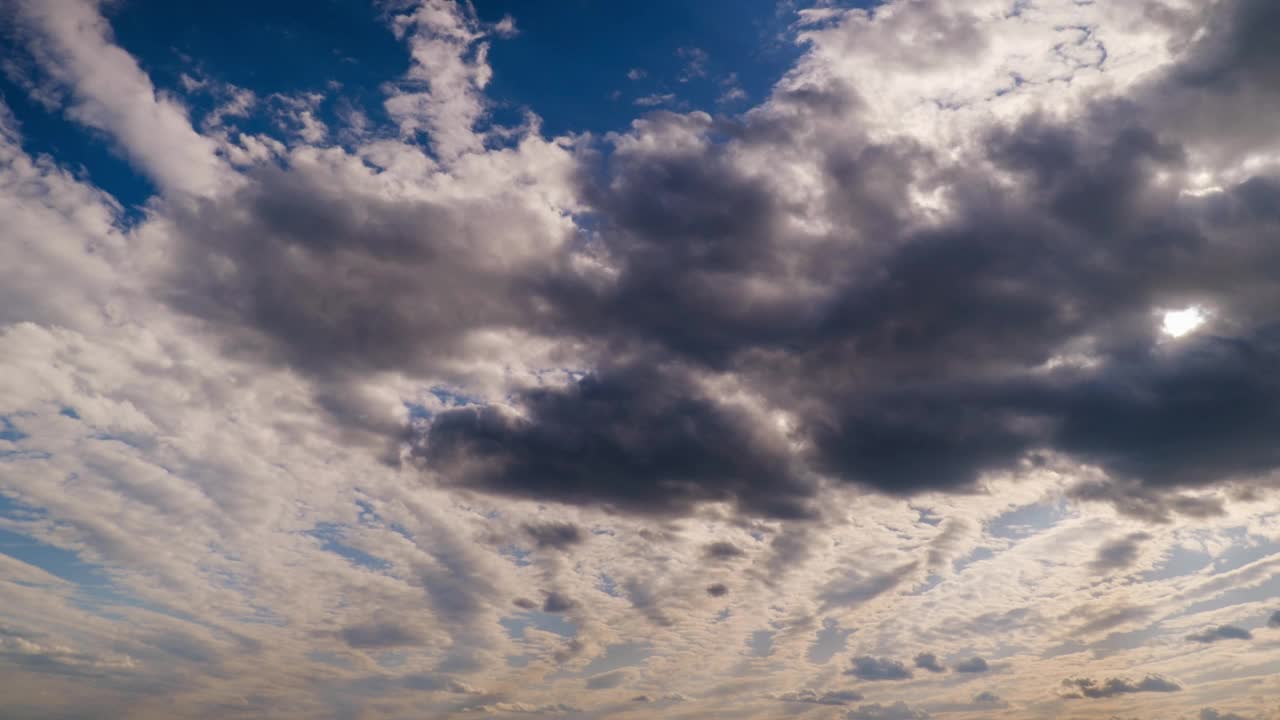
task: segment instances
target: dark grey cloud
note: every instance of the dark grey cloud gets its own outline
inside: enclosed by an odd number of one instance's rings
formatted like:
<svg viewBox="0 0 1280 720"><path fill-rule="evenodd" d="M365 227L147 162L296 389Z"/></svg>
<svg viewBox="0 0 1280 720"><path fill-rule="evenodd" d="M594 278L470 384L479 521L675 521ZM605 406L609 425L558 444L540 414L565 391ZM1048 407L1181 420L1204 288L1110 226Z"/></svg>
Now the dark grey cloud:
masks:
<svg viewBox="0 0 1280 720"><path fill-rule="evenodd" d="M536 609L539 605L535 602L527 598L518 598L512 601L514 605L522 609L529 610Z"/></svg>
<svg viewBox="0 0 1280 720"><path fill-rule="evenodd" d="M723 597L729 593L729 588L724 584L720 583L716 583L706 587L706 593L713 597Z"/></svg>
<svg viewBox="0 0 1280 720"><path fill-rule="evenodd" d="M1203 708L1199 714L1200 720L1248 720L1250 719L1236 713L1228 712L1224 713L1212 708Z"/></svg>
<svg viewBox="0 0 1280 720"><path fill-rule="evenodd" d="M989 691L983 691L976 694L973 698L973 703L976 704L993 705L1003 703L1002 699L997 695Z"/></svg>
<svg viewBox="0 0 1280 720"><path fill-rule="evenodd" d="M680 372L633 366L585 379L564 390L540 389L523 394L526 418L514 418L494 408L464 408L440 414L415 452L426 464L453 481L475 489L580 503L597 502L640 513L682 513L699 501L737 501L743 510L781 517L806 517L813 512L807 503L815 487L796 472L794 461L780 445L763 437L748 418L702 394Z"/></svg>
<svg viewBox="0 0 1280 720"><path fill-rule="evenodd" d="M1221 198L1185 198L1156 179L1183 171L1187 145L1199 140L1147 125L1147 115L1103 104L1070 126L1036 118L993 132L987 142L991 164L1022 179L1016 190L985 193L960 179L976 170L955 170L957 212L949 224L923 232L911 230L879 193L937 168L935 161L892 147L874 148L831 162L832 194L859 211L846 238L833 237L797 255L788 241L775 200L711 145L680 152L622 153L596 188L606 250L623 270L617 286L567 305L581 309L569 324L646 355L648 365L669 363L744 378L778 406L796 409L813 453L798 459L810 470L891 493L970 489L983 473L1015 468L1038 448L1050 448L1108 471L1117 501L1128 487L1163 497L1173 490L1259 474L1280 465L1280 450L1267 440L1280 428L1280 390L1266 369L1280 360L1268 279L1280 256L1262 240L1270 231L1262 209L1278 197L1269 179L1230 187ZM705 458L699 465L718 468L715 474L674 473L702 485L688 500L723 495L746 500L747 510L790 509L808 497L798 472L777 457L764 467L779 489L759 493L719 459ZM1203 298L1234 319L1232 335L1191 338L1172 348L1162 345L1154 312ZM1038 370L1082 338L1092 338L1090 367ZM744 295L748 288L798 272L816 292L785 287L765 302ZM592 402L572 387L558 396L581 416L591 417ZM875 227L894 242L853 244L860 226ZM738 130L744 142L786 144L786 136L753 135L750 127ZM559 431L567 409L541 421L539 397L533 422ZM555 290L573 298L589 291L569 284ZM1188 501L1175 511L1212 513ZM708 440L726 437L713 421ZM611 385L607 369L595 382Z"/></svg>
<svg viewBox="0 0 1280 720"><path fill-rule="evenodd" d="M1150 534L1141 532L1137 532L1105 543L1100 547L1095 558L1089 566L1096 572L1105 573L1120 570L1130 567L1138 559L1142 543L1152 538Z"/></svg>
<svg viewBox="0 0 1280 720"><path fill-rule="evenodd" d="M1268 620L1268 627L1273 628L1280 628L1280 611L1275 611Z"/></svg>
<svg viewBox="0 0 1280 720"><path fill-rule="evenodd" d="M1200 643L1213 643L1222 640L1247 640L1252 639L1252 634L1249 630L1229 625L1222 625L1188 635L1186 639Z"/></svg>
<svg viewBox="0 0 1280 720"><path fill-rule="evenodd" d="M351 647L361 649L378 649L416 645L422 642L421 638L412 630L396 623L386 622L377 622L368 624L348 626L342 629L340 633L343 640Z"/></svg>
<svg viewBox="0 0 1280 720"><path fill-rule="evenodd" d="M910 707L901 700L891 705L872 704L860 706L846 715L847 720L927 720L930 716L927 712Z"/></svg>
<svg viewBox="0 0 1280 720"><path fill-rule="evenodd" d="M379 438L389 460L407 443L413 459L443 483L480 491L649 514L683 515L705 502L731 502L743 513L791 519L815 517L822 477L889 494L974 491L984 473L1018 469L1043 450L1101 468L1108 478L1073 491L1153 521L1221 512L1220 502L1188 493L1214 483L1259 478L1280 466L1280 385L1272 371L1280 362L1280 213L1280 179L1259 174L1202 196L1180 193L1196 151L1225 155L1260 131L1240 125L1278 101L1272 3L1234 0L1215 5L1177 66L1118 99L1100 100L1067 122L1038 116L977 136L983 155L957 166L907 142L850 141L860 121L858 98L824 86L779 91L773 103L788 112L759 112L729 121L660 111L637 122L613 152L583 161L577 177L591 233L524 254L492 245L537 225L518 205L455 206L387 198L355 188L312 166L258 169L230 196L167 209L183 240L162 289L171 302L220 334L228 353L302 371L341 428ZM382 371L448 379L476 330L517 331L577 349L592 372L576 383L519 391L507 399L520 413L489 406L451 407L408 428L360 395L359 379ZM788 204L734 149L763 157L820 154L823 189L809 211L829 233L798 233ZM1176 343L1162 342L1156 311L1203 302L1222 322ZM709 389L708 379L730 382L796 419L788 430ZM924 186L938 189L951 209L941 221L920 222L906 197ZM973 23L939 15L958 48L982 42ZM587 254L611 269L608 280L574 270ZM1125 562L1120 546L1097 567ZM829 120L844 129L838 137L819 130ZM1087 353L1088 364L1062 362L1072 354ZM928 560L940 564L947 549L939 545Z"/></svg>
<svg viewBox="0 0 1280 720"><path fill-rule="evenodd" d="M545 548L564 549L582 543L585 539L579 527L573 523L563 522L547 522L536 524L529 524L524 526L524 530L534 541L538 548Z"/></svg>
<svg viewBox="0 0 1280 720"><path fill-rule="evenodd" d="M984 658L978 657L973 657L956 663L953 668L955 672L962 673L986 673L990 668L988 663Z"/></svg>
<svg viewBox="0 0 1280 720"><path fill-rule="evenodd" d="M736 558L745 555L743 550L730 542L719 541L704 546L704 554L708 559L715 560L727 560Z"/></svg>
<svg viewBox="0 0 1280 720"><path fill-rule="evenodd" d="M1063 696L1067 698L1081 698L1098 699L1130 694L1151 692L1162 693L1182 691L1181 686L1167 679L1153 675L1149 675L1140 681L1134 682L1125 678L1109 678L1100 684L1091 678L1078 678L1063 680L1063 686L1068 689Z"/></svg>
<svg viewBox="0 0 1280 720"><path fill-rule="evenodd" d="M893 680L904 680L912 678L912 674L902 662L885 658L878 658L870 656L859 656L852 659L852 667L845 673L860 679L870 681Z"/></svg>
<svg viewBox="0 0 1280 720"><path fill-rule="evenodd" d="M561 613L573 609L577 604L572 599L557 592L549 592L542 606L542 611L548 613Z"/></svg>
<svg viewBox="0 0 1280 720"><path fill-rule="evenodd" d="M787 693L778 696L779 700L785 702L824 705L831 706L841 706L862 700L863 696L858 692L850 690L818 692L812 689L805 689Z"/></svg>
<svg viewBox="0 0 1280 720"><path fill-rule="evenodd" d="M945 672L946 668L941 664L934 653L922 652L915 656L914 661L915 666L933 673L940 673Z"/></svg>

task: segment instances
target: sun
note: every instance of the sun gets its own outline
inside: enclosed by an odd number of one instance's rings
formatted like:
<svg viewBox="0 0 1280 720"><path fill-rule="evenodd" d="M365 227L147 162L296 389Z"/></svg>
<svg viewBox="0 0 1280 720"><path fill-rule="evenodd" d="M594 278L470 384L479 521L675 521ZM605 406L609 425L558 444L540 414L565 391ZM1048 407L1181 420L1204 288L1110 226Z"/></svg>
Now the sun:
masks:
<svg viewBox="0 0 1280 720"><path fill-rule="evenodd" d="M1201 307L1193 305L1184 309L1164 311L1162 317L1162 330L1165 334L1174 338L1179 338L1193 332L1201 327L1207 319L1207 314Z"/></svg>

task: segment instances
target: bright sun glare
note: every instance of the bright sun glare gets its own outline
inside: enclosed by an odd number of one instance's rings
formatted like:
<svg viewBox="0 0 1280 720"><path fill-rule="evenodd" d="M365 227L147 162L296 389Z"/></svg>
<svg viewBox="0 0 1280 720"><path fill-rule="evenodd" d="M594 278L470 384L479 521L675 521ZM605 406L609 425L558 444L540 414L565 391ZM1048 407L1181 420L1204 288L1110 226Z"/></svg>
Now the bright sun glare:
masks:
<svg viewBox="0 0 1280 720"><path fill-rule="evenodd" d="M1206 319L1206 315L1202 308L1195 305L1181 310L1164 311L1162 322L1162 329L1164 333L1175 338L1181 337L1190 333L1202 326Z"/></svg>

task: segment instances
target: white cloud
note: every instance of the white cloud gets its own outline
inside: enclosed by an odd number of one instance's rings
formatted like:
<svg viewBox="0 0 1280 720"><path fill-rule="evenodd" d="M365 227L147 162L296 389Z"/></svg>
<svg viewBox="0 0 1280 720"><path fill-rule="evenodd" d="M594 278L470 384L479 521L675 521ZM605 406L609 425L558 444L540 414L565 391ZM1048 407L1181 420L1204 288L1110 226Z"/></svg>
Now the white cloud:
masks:
<svg viewBox="0 0 1280 720"><path fill-rule="evenodd" d="M215 154L215 143L193 131L185 110L176 99L160 94L130 54L112 43L110 28L98 9L97 0L21 0L17 6L21 20L33 33L32 46L47 71L71 89L75 101L67 111L75 120L110 134L132 160L166 190L206 195L226 186L232 180Z"/></svg>

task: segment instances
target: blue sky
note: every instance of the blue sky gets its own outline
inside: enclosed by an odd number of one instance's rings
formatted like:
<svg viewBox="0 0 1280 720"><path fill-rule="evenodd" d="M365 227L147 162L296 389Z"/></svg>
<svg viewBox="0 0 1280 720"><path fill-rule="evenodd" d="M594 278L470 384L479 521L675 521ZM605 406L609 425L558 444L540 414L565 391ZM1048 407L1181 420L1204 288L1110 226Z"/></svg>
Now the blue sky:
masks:
<svg viewBox="0 0 1280 720"><path fill-rule="evenodd" d="M1068 0L943 2L368 0L184 3L143 0L0 0L0 714L8 718L606 719L1019 720L1276 720L1280 688L1280 471L1278 191L1276 5L1267 1L1084 3Z"/></svg>

